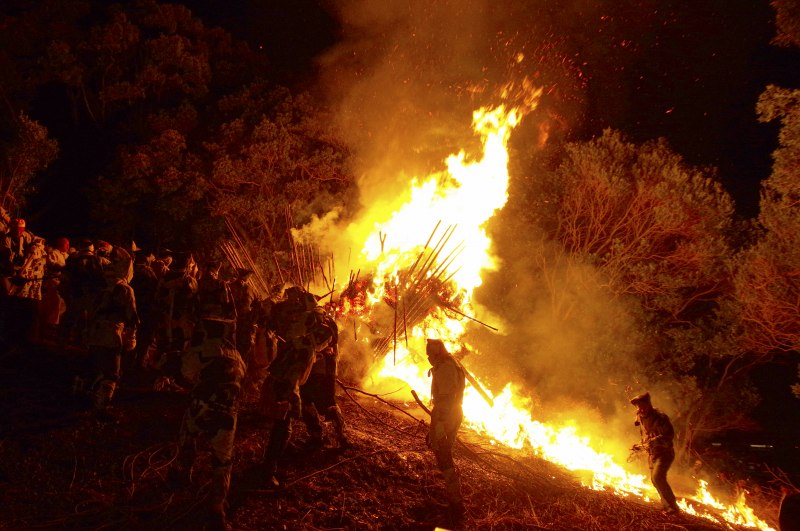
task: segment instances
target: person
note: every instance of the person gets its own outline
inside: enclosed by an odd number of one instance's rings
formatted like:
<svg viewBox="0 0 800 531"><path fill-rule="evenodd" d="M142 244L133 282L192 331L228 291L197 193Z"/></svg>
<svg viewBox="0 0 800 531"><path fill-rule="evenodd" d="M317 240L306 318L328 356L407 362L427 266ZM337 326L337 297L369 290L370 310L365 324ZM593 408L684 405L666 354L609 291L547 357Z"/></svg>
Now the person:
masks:
<svg viewBox="0 0 800 531"><path fill-rule="evenodd" d="M191 480L191 473L196 457L196 440L204 435L210 443L212 458L212 476L209 500L209 528L219 530L227 528L227 500L231 479L233 451L242 381L245 373L245 365L235 345L235 311L232 298L224 282L206 275L198 286L194 315L198 321L192 332L189 349L180 357L180 373L175 377L191 387L191 402L184 414L179 433L179 453L169 473L170 483L175 487L186 486Z"/></svg>
<svg viewBox="0 0 800 531"><path fill-rule="evenodd" d="M107 283L97 300L96 305L90 313L87 328L87 344L94 371L94 378L87 390L98 420L116 420L109 407L120 379L122 355L133 351L136 345L136 329L139 323L134 293L129 283L133 275L133 266L131 257L124 249L116 247L108 255L109 263L103 271ZM76 380L76 392L81 390L80 380Z"/></svg>
<svg viewBox="0 0 800 531"><path fill-rule="evenodd" d="M27 231L25 219L17 218L9 222L9 228L0 235L0 275L2 275L2 294L7 294L12 290L13 286L11 281L14 277L18 276L24 262L29 247L32 243L33 239L33 234Z"/></svg>
<svg viewBox="0 0 800 531"><path fill-rule="evenodd" d="M280 298L276 294L254 301L252 308L252 321L255 326L255 336L247 369L247 373L244 385L244 392L245 400L251 403L259 403L263 385L268 373L268 367L277 355L278 341L277 335L270 325L272 318L273 308Z"/></svg>
<svg viewBox="0 0 800 531"><path fill-rule="evenodd" d="M76 251L67 258L61 277L62 296L65 300L66 309L62 319L62 331L65 342L69 345L83 348L84 346L88 314L94 306L97 298L105 285L103 270L109 261L96 255L93 242L88 239L80 239Z"/></svg>
<svg viewBox="0 0 800 531"><path fill-rule="evenodd" d="M279 337L278 348L275 359L269 365L267 378L264 382L260 398L263 411L272 422L265 454L267 481L276 487L280 484L276 475L278 463L289 442L292 431L292 419L301 417L302 403L298 387L306 382L315 360L316 352L325 348L332 339L332 332L324 323L323 312L313 295L296 286L285 289L285 299L275 304L272 314L271 326Z"/></svg>
<svg viewBox="0 0 800 531"><path fill-rule="evenodd" d="M33 243L34 234L27 230L27 224L25 220L21 218L16 218L11 224L7 232L3 234L2 249L2 255L4 260L13 268L13 272L18 272L22 265L27 252L28 247Z"/></svg>
<svg viewBox="0 0 800 531"><path fill-rule="evenodd" d="M650 394L646 392L631 399L630 403L637 408L635 423L640 429L641 437L641 443L633 446L635 450L646 450L648 454L648 462L651 473L651 480L659 495L666 514L677 514L680 510L677 504L675 496L667 479L667 473L675 457L673 442L674 438L674 430L669 418L666 414L652 406Z"/></svg>
<svg viewBox="0 0 800 531"><path fill-rule="evenodd" d="M325 325L331 330L331 339L327 346L321 351L311 369L308 379L300 388L302 419L306 425L309 436L308 446L313 449L324 446L323 435L323 429L320 419L320 413L333 424L338 445L341 451L349 448L350 444L345 432L346 424L341 410L336 402L336 383L339 352L338 347L338 328L336 322L329 314L325 313L324 318Z"/></svg>
<svg viewBox="0 0 800 531"><path fill-rule="evenodd" d="M465 385L465 372L447 350L443 342L437 339L428 339L426 345L426 353L432 368L431 396L432 400L431 420L427 437L427 444L434 454L438 468L443 475L452 523L456 526L460 525L466 515L461 492L460 479L452 455L452 450L458 431L463 419L462 405Z"/></svg>
<svg viewBox="0 0 800 531"><path fill-rule="evenodd" d="M61 317L65 310L66 306L60 291L60 277L66 265L66 261L70 253L69 240L65 237L60 237L54 241L52 245L46 248L46 262L44 278L42 285L42 297L39 316L41 339L46 342L55 342L57 338L57 333Z"/></svg>
<svg viewBox="0 0 800 531"><path fill-rule="evenodd" d="M778 527L778 531L796 531L800 530L800 493L794 488L787 485L781 485L781 498L779 506Z"/></svg>
<svg viewBox="0 0 800 531"><path fill-rule="evenodd" d="M236 340L237 342L237 348L249 368L252 364L252 349L255 342L255 327L253 309L253 305L257 299L254 287L249 280L253 272L249 269L243 268L237 268L237 278L230 282L229 287L234 298L236 306L237 332Z"/></svg>
<svg viewBox="0 0 800 531"><path fill-rule="evenodd" d="M3 317L4 325L8 328L3 335L7 343L12 346L21 347L38 341L38 316L42 294L42 286L47 258L44 239L37 236L32 236L28 245L21 245L25 233L23 220L19 220L18 231L18 241L11 246L18 249L23 254L13 259L14 267L14 273L12 277L5 302L6 313Z"/></svg>
<svg viewBox="0 0 800 531"><path fill-rule="evenodd" d="M140 325L137 331L137 346L130 360L130 372L135 373L146 366L149 361L148 355L154 342L158 319L156 296L159 280L151 266L153 255L140 249L134 252L134 275L130 284L134 291L140 321Z"/></svg>
<svg viewBox="0 0 800 531"><path fill-rule="evenodd" d="M156 303L159 314L156 336L158 354L165 354L171 356L177 356L186 350L190 342L194 318L194 307L197 290L197 280L191 273L194 266L194 256L188 252L171 254L171 260L169 269L159 281L156 294Z"/></svg>

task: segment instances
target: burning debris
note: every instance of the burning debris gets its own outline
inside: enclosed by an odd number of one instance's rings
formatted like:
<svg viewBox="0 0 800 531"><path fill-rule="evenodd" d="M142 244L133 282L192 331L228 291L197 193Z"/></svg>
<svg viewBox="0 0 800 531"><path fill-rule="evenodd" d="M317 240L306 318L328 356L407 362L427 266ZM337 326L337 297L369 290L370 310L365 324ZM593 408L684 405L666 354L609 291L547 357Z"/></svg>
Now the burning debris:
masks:
<svg viewBox="0 0 800 531"><path fill-rule="evenodd" d="M482 321L473 299L474 290L482 284L482 274L497 267L485 226L506 203L509 183L507 145L511 132L525 114L535 107L536 97L527 97L522 108L503 105L475 111L472 125L483 143L483 156L472 159L463 151L446 159L446 171L413 180L404 201L393 212L375 211L337 233L355 238L347 246L361 251L352 259L339 248L325 248L302 228L289 231L288 265L275 259L275 277L316 293L318 302L325 296L337 321L343 360L367 392L412 392L422 405L429 399L428 365L421 355L426 339L440 339L459 361L468 380L464 401L465 426L509 448L525 449L571 471L582 472L585 487L648 500L655 498L655 491L643 475L624 469L610 453L593 448L596 442L582 434L574 421L554 426L533 419L533 405L521 388L513 382L486 383L468 367L482 355L465 339L470 326L498 332L499 328ZM698 509L691 500L703 504L703 499L696 496L678 501L684 511L701 513L716 521L745 522L754 527L769 529L768 525L745 510L740 502L726 509L736 514L735 520L717 510ZM246 252L250 244L231 223L232 240L223 249L230 262L257 268ZM347 282L337 286L336 270L349 270ZM264 295L271 292L262 279L260 289ZM287 227L293 227L290 211L286 213ZM336 262L335 257L348 256L347 263ZM362 367L354 370L358 357ZM342 243L340 236L330 239Z"/></svg>
<svg viewBox="0 0 800 531"><path fill-rule="evenodd" d="M369 235L360 247L359 268L351 272L335 303L339 326L347 332L340 334L343 352L368 351L368 370L359 376L366 390L377 393L402 390L424 404L430 383L422 354L426 338L440 339L458 358L468 380L464 402L465 426L508 447L525 449L567 469L587 474L583 484L590 488L650 500L657 495L645 476L625 470L610 454L594 449L592 439L581 434L573 421L558 427L533 420L533 405L518 386L508 381L498 393L468 369L472 357L482 356L465 340L468 327L480 326L496 332L500 330L474 316L473 292L482 282L481 274L496 267L485 225L503 207L508 196L508 155L506 147L511 131L530 107L520 108L501 106L474 112L474 127L483 140L484 156L472 162L463 151L446 159L447 171L412 181L409 199L387 217L359 221ZM735 522L769 530L769 525L731 504L731 510L737 514ZM711 520L734 522L727 515L696 508L689 498L680 500L682 510L706 513ZM422 246L420 234L429 234Z"/></svg>

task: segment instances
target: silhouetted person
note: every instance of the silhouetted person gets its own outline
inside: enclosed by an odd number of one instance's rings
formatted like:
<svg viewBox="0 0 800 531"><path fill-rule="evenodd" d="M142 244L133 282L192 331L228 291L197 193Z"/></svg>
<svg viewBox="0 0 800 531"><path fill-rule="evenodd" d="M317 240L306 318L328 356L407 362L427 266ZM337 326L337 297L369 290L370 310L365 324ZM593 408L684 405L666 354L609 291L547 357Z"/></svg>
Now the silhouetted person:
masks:
<svg viewBox="0 0 800 531"><path fill-rule="evenodd" d="M245 365L235 345L235 315L234 302L226 285L214 275L208 274L208 270L219 271L219 265L209 264L198 285L193 314L195 322L189 348L181 357L180 379L192 386L191 402L184 415L179 433L179 453L170 472L170 480L174 487L191 482L191 473L197 454L196 444L199 437L204 436L210 444L212 473L208 505L210 519L208 529L222 530L227 528L227 498L231 482L232 462L242 380L245 372Z"/></svg>
<svg viewBox="0 0 800 531"><path fill-rule="evenodd" d="M783 486L781 490L783 495L780 504L778 521L779 525L779 531L800 531L800 492Z"/></svg>
<svg viewBox="0 0 800 531"><path fill-rule="evenodd" d="M667 473L675 457L673 442L674 438L674 430L669 418L666 414L653 407L649 393L645 393L632 398L629 402L637 408L637 413L635 425L640 427L642 437L640 447L648 452L648 462L651 473L651 480L660 496L665 512L669 514L677 514L680 510L676 502L676 498L667 480Z"/></svg>
<svg viewBox="0 0 800 531"><path fill-rule="evenodd" d="M291 437L292 429L292 420L301 416L302 403L299 389L307 380L316 357L316 353L324 349L332 339L333 335L329 327L325 326L323 310L317 306L316 297L297 286L286 289L286 299L275 304L271 318L271 326L279 337L277 354L269 367L269 373L264 383L260 398L264 412L272 421L265 457L267 479L274 487L279 485L276 473L281 458Z"/></svg>
<svg viewBox="0 0 800 531"><path fill-rule="evenodd" d="M459 476L452 457L452 449L463 418L462 404L465 385L465 375L463 370L446 349L441 340L427 339L426 352L432 367L431 372L432 376L431 391L432 402L431 419L427 441L436 458L438 468L443 474L452 523L458 527L464 519L465 513Z"/></svg>
<svg viewBox="0 0 800 531"><path fill-rule="evenodd" d="M331 316L326 314L325 323L331 331L332 338L328 346L319 353L306 382L300 388L300 394L302 402L302 417L310 437L308 443L310 448L319 448L324 445L323 430L320 415L332 422L338 446L342 450L347 449L350 445L345 433L346 423L341 410L336 402L336 384L338 368L338 330L336 322Z"/></svg>

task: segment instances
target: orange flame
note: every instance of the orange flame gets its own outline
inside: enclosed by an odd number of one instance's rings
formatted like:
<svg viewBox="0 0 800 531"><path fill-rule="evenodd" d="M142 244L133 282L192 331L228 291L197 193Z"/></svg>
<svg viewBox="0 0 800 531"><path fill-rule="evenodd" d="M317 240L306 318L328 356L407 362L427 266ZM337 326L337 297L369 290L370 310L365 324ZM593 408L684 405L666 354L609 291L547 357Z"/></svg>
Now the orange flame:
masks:
<svg viewBox="0 0 800 531"><path fill-rule="evenodd" d="M440 224L458 228L453 232L461 242L453 244L441 254L458 251L460 268L451 279L460 295L461 311L468 316L473 290L481 284L481 272L497 267L491 252L491 242L484 229L486 224L508 199L508 159L507 144L512 131L526 113L535 108L540 92L523 83L524 105L518 108L502 105L492 108L481 108L473 114L473 128L483 141L483 156L471 162L463 151L446 159L446 170L411 183L410 199L386 221L374 224L374 231L363 246L362 257L374 266L373 284L367 307L379 304L387 297L387 286L397 286L401 279L401 270L410 266L421 252L420 235L430 234L431 228ZM577 424L550 426L532 419L532 405L525 400L512 383L508 383L501 392L486 399L473 385L466 388L464 401L465 425L501 444L516 448L527 447L543 458L573 471L590 471L592 480L585 486L598 490L610 489L618 495L639 497L645 500L658 500L658 494L644 475L628 472L609 455L593 450L591 438L580 434ZM427 375L428 364L416 353L425 351L424 338L435 337L443 340L451 352L460 351L466 321L449 317L445 311L432 312L408 331L406 342L395 339L393 351L375 364L364 384L376 393L407 385L427 401L430 381ZM727 506L716 500L707 490L707 484L701 482L696 496L679 502L684 511L715 521L767 530L772 529L748 508L742 495L735 504ZM504 95L510 97L512 90L504 90Z"/></svg>

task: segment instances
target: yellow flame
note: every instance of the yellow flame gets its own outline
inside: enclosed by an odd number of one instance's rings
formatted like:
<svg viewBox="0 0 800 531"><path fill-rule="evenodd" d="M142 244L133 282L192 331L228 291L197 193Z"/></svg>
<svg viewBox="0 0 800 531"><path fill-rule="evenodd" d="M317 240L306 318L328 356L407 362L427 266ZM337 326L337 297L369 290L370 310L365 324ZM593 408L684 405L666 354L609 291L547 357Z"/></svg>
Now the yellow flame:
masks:
<svg viewBox="0 0 800 531"><path fill-rule="evenodd" d="M469 304L473 290L481 284L481 272L497 266L490 252L491 242L484 229L486 223L507 202L509 181L507 144L512 131L526 112L533 109L540 93L531 94L530 87L523 82L523 89L528 91L523 109L501 105L491 109L481 108L473 114L473 127L483 140L483 157L471 163L463 151L446 159L446 171L412 183L410 199L385 222L377 223L362 252L367 261L375 264L375 292L368 304L379 304L384 294L384 285L398 283L398 269L410 266L419 253L421 235L427 236L438 223L458 227L458 238L464 242L463 251L458 260L460 270L452 279L460 292L465 305ZM609 455L593 449L591 438L580 434L577 425L549 426L532 418L532 407L510 382L497 396L489 393L491 404L471 385L465 390L464 409L466 426L508 447L528 448L543 458L573 471L589 471L592 477L585 486L598 490L609 489L621 496L633 495L646 500L658 500L658 494L645 476L628 472ZM409 330L409 341L396 341L391 352L373 367L365 384L376 393L406 385L417 391L423 399L429 400L428 363L414 352L424 352L424 339L431 336L443 339L451 351L459 351L465 323L437 312ZM679 501L683 511L717 521L766 530L772 529L748 508L742 495L735 504L726 506L708 492L706 483L701 482L696 497ZM507 87L503 94L508 95L513 91ZM715 509L716 516L708 512Z"/></svg>

